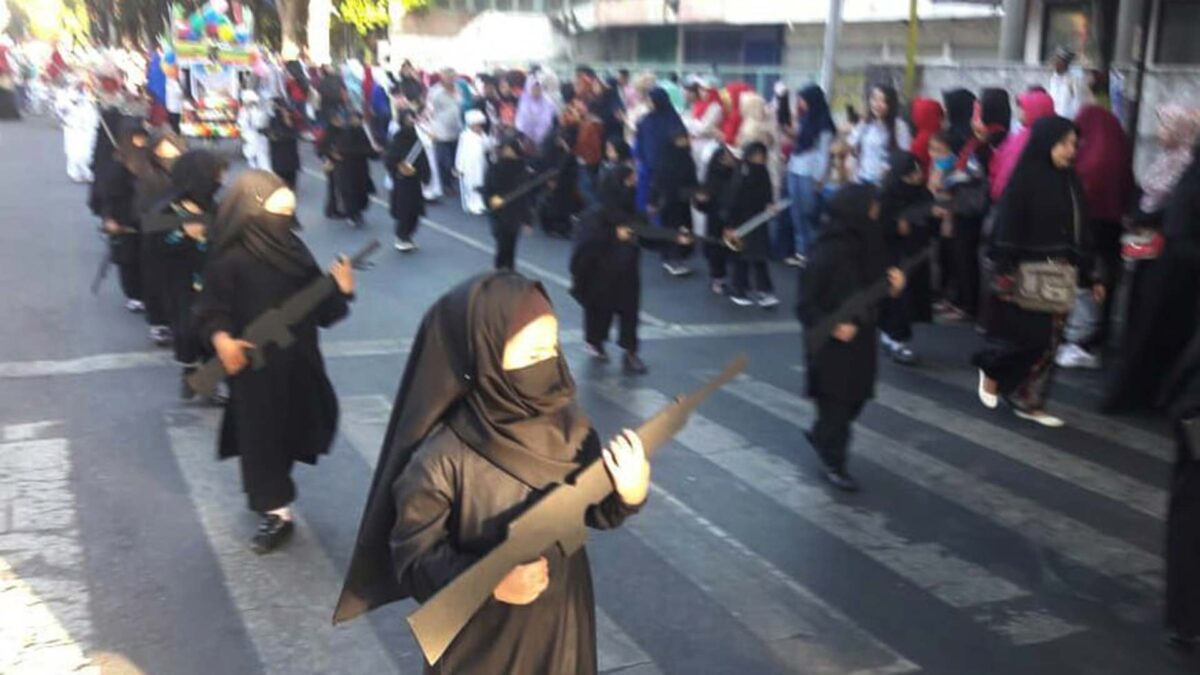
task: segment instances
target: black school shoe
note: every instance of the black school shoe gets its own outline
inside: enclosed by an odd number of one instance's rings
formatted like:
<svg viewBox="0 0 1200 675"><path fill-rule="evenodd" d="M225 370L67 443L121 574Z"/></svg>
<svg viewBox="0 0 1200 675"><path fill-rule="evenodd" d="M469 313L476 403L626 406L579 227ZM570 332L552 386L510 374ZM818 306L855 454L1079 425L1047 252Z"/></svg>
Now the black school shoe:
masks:
<svg viewBox="0 0 1200 675"><path fill-rule="evenodd" d="M625 352L623 360L623 369L626 374L635 375L643 375L648 372L648 368L636 354L631 352Z"/></svg>
<svg viewBox="0 0 1200 675"><path fill-rule="evenodd" d="M842 469L827 468L824 473L825 479L834 487L844 492L851 493L857 492L859 488L857 481Z"/></svg>
<svg viewBox="0 0 1200 675"><path fill-rule="evenodd" d="M251 549L257 554L261 555L271 552L289 538L294 528L293 523L274 514L263 514L257 531L251 541Z"/></svg>

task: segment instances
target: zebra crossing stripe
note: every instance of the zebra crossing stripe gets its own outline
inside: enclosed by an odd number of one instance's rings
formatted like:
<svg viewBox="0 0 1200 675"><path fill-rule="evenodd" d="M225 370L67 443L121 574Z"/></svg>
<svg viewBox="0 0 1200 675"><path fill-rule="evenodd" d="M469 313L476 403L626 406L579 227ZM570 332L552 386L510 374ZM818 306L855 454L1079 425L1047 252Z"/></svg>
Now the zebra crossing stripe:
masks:
<svg viewBox="0 0 1200 675"><path fill-rule="evenodd" d="M818 675L906 673L919 667L888 648L767 560L763 559L720 527L712 523L660 486L654 486L652 501L624 526L727 610L730 615L757 637L789 672Z"/></svg>
<svg viewBox="0 0 1200 675"><path fill-rule="evenodd" d="M1161 557L1011 492L863 426L857 425L854 432L861 441L852 448L853 457L867 460L890 472L1029 540L1087 569L1117 582L1141 595L1157 596L1162 587L1161 571L1164 565ZM813 406L801 397L768 383L744 375L721 390L797 428L806 428L813 419Z"/></svg>
<svg viewBox="0 0 1200 675"><path fill-rule="evenodd" d="M777 504L828 533L955 609L971 609L971 617L989 630L1017 644L1053 641L1083 629L1045 611L1021 609L1032 595L1028 590L975 564L958 557L936 542L913 542L893 531L886 515L834 500L822 486L817 486L792 463L775 456L700 415L694 415L688 425L674 440L721 468ZM598 393L611 403L641 418L651 414L670 401L667 396L653 389L624 389L611 380L598 384Z"/></svg>
<svg viewBox="0 0 1200 675"><path fill-rule="evenodd" d="M1064 420L1067 425L1093 435L1109 440L1146 456L1166 462L1174 461L1172 441L1163 435L1137 428L1107 416L1089 411L1051 398L1047 405L1048 411ZM975 393L977 384L972 373L964 376L962 371L938 370L923 368L916 371L920 376Z"/></svg>
<svg viewBox="0 0 1200 675"><path fill-rule="evenodd" d="M936 402L908 392L883 382L877 382L875 402L907 417L961 438L1004 456L1159 520L1165 520L1167 497L1165 491L1111 470L1094 462L1069 455L1049 445L984 420L966 415ZM801 366L793 366L794 371L804 372Z"/></svg>
<svg viewBox="0 0 1200 675"><path fill-rule="evenodd" d="M92 663L86 651L94 637L75 500L70 483L71 466L68 441L60 438L31 439L32 431L55 427L59 422L42 422L25 425L8 425L3 437L27 439L0 443L0 672L12 675L40 675L48 673L76 673L80 675L100 675L100 668Z"/></svg>
<svg viewBox="0 0 1200 675"><path fill-rule="evenodd" d="M391 402L382 395L345 396L341 400L342 418L340 432L373 470L377 462L379 451L382 445L391 409ZM626 633L597 605L596 614L597 648L600 673L620 673L624 675L661 675L661 671L653 663L650 657L639 647L634 639Z"/></svg>
<svg viewBox="0 0 1200 675"><path fill-rule="evenodd" d="M236 462L217 462L213 455L220 411L212 410L168 411L165 419L170 446L187 485L190 498L218 562L229 593L266 673L284 675L322 675L335 672L370 673L397 673L397 666L367 621L357 621L333 627L330 622L331 603L340 589L341 575L332 564L299 512L295 512L296 528L293 537L278 554L255 556L247 543L256 521L246 509Z"/></svg>

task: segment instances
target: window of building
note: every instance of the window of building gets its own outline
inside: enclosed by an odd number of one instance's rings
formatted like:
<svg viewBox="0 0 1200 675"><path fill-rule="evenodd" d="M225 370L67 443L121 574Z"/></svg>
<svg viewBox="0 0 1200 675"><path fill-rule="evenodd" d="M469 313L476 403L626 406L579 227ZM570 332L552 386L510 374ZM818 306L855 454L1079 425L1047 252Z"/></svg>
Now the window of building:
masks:
<svg viewBox="0 0 1200 675"><path fill-rule="evenodd" d="M1049 61L1060 46L1065 46L1077 54L1079 64L1086 66L1102 63L1100 42L1101 34L1100 17L1096 3L1088 1L1075 2L1047 3L1045 10L1041 56L1043 62Z"/></svg>
<svg viewBox="0 0 1200 675"><path fill-rule="evenodd" d="M1200 0L1162 0L1160 7L1159 24L1155 62L1161 64L1200 64L1200 41L1195 38L1196 27L1200 25Z"/></svg>

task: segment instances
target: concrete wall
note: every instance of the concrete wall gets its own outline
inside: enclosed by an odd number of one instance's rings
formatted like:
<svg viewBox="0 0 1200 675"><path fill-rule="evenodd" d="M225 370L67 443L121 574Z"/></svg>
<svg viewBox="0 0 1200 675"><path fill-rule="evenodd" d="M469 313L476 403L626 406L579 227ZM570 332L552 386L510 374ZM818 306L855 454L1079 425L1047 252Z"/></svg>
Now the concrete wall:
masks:
<svg viewBox="0 0 1200 675"><path fill-rule="evenodd" d="M919 58L923 61L970 62L996 58L1000 22L998 18L930 21L923 22L920 27L918 47ZM907 41L907 24L900 22L885 23L852 23L843 25L837 55L839 69L862 68L874 62L903 62ZM803 24L785 30L784 65L789 69L812 71L819 69L824 33L824 24Z"/></svg>

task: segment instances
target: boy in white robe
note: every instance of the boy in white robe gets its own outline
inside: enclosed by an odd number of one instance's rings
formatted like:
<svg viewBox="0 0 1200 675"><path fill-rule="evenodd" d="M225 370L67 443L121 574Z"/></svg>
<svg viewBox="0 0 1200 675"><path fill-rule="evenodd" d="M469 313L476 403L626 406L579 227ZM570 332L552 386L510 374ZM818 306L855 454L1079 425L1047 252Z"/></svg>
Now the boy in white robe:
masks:
<svg viewBox="0 0 1200 675"><path fill-rule="evenodd" d="M93 180L91 161L99 119L95 103L88 96L83 83L78 83L70 89L60 112L63 120L64 140L64 150L66 157L66 169L68 177L74 182L85 183Z"/></svg>
<svg viewBox="0 0 1200 675"><path fill-rule="evenodd" d="M269 117L267 112L261 104L258 96L253 90L246 90L242 96L242 106L238 116L239 133L243 142L243 153L250 168L271 171L269 141L263 132L269 124Z"/></svg>
<svg viewBox="0 0 1200 675"><path fill-rule="evenodd" d="M418 123L417 128L418 137L424 147L424 155L431 164L431 180L422 186L423 197L428 202L437 202L443 195L443 191L432 138L423 124Z"/></svg>
<svg viewBox="0 0 1200 675"><path fill-rule="evenodd" d="M487 156L491 148L491 140L484 131L486 120L485 114L478 110L469 110L465 117L468 128L462 132L458 143L455 166L455 171L460 183L460 193L464 212L475 215L483 215L487 210L481 191L488 164Z"/></svg>

